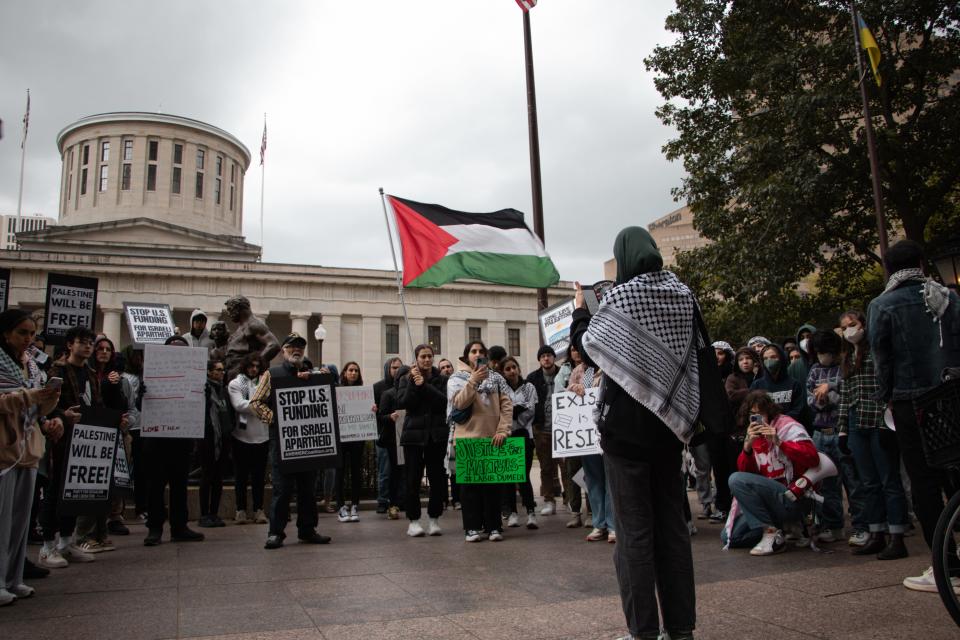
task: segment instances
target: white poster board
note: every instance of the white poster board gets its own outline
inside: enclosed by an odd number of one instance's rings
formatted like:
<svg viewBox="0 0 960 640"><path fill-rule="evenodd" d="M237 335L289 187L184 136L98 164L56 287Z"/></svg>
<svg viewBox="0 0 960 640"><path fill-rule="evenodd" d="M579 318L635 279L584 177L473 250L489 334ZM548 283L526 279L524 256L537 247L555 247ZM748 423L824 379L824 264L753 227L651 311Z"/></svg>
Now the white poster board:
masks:
<svg viewBox="0 0 960 640"><path fill-rule="evenodd" d="M206 368L208 357L208 349L201 347L170 346L146 344L144 358L144 379L145 391L142 401L142 419L141 436L146 437L203 438L205 423L205 398Z"/></svg>
<svg viewBox="0 0 960 640"><path fill-rule="evenodd" d="M132 342L138 346L149 344L163 344L165 340L174 334L174 326L172 313L169 305L149 303L133 303L123 302L125 315Z"/></svg>
<svg viewBox="0 0 960 640"><path fill-rule="evenodd" d="M337 391L337 407L341 442L348 442L372 440L377 439L377 422L375 413L373 412L374 394L372 386L338 386Z"/></svg>
<svg viewBox="0 0 960 640"><path fill-rule="evenodd" d="M117 428L98 426L79 423L73 427L64 475L62 498L67 501L86 501L105 502L109 500L112 474L117 446Z"/></svg>
<svg viewBox="0 0 960 640"><path fill-rule="evenodd" d="M593 417L593 411L598 401L599 388L587 388L583 396L567 391L554 394L551 398L552 406L552 455L557 458L600 454L599 435Z"/></svg>
<svg viewBox="0 0 960 640"><path fill-rule="evenodd" d="M573 298L566 301L559 303L539 313L539 321L544 343L552 347L558 356L562 358L569 345L569 339L573 313L575 308Z"/></svg>
<svg viewBox="0 0 960 640"><path fill-rule="evenodd" d="M319 466L322 458L336 456L338 452L337 435L335 424L335 407L331 384L309 384L301 386L281 386L279 384L274 387L276 402L276 417L280 446L280 463L285 466L302 461Z"/></svg>

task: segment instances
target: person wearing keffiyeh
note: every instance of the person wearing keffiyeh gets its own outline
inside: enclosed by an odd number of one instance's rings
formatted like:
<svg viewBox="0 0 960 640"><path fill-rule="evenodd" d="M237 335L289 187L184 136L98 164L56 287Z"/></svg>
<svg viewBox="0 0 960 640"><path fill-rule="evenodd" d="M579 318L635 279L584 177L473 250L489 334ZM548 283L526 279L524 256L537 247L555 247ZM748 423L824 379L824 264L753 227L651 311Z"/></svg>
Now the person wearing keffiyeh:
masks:
<svg viewBox="0 0 960 640"><path fill-rule="evenodd" d="M960 299L955 292L926 278L923 273L924 257L922 247L914 241L903 240L890 247L883 258L890 277L883 293L872 301L868 307L866 332L876 370L878 389L874 399L890 405L904 465L911 482L914 506L926 543L932 546L934 529L944 506L943 491L953 495L949 480L941 470L930 467L926 462L921 444L919 419L913 403L914 399L940 384L943 369L960 365ZM905 578L904 587L920 591L937 592L931 569L921 575ZM960 560L953 556L951 560L960 566Z"/></svg>
<svg viewBox="0 0 960 640"><path fill-rule="evenodd" d="M691 638L696 619L692 554L683 505L686 498L678 474L683 444L690 441L699 409L697 348L706 346L695 326L696 301L691 291L672 272L662 269L663 261L655 242L645 228L629 227L618 233L613 250L617 268L616 285L604 294L596 316L589 316L578 284L571 337L587 364L603 371L598 425L615 515L617 538L614 556L624 613L631 638L657 638L662 628L675 640Z"/></svg>

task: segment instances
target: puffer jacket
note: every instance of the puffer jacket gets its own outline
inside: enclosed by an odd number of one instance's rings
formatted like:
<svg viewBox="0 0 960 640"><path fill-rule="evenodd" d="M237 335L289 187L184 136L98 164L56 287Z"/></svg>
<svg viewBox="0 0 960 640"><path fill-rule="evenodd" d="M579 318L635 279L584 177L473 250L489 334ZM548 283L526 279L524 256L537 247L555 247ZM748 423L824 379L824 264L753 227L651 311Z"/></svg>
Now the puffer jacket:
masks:
<svg viewBox="0 0 960 640"><path fill-rule="evenodd" d="M446 393L447 378L441 375L436 367L432 367L429 377L425 378L423 384L418 386L409 374L400 378L398 386L398 406L406 411L406 416L400 442L401 446L425 446L430 443L446 443L449 431L446 421L447 398Z"/></svg>

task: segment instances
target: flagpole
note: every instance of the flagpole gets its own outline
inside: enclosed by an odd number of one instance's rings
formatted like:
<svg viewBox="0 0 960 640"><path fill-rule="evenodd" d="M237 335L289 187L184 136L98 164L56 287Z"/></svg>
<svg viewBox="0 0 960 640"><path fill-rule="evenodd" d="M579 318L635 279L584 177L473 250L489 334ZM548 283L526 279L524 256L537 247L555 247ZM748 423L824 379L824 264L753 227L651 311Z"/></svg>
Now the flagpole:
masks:
<svg viewBox="0 0 960 640"><path fill-rule="evenodd" d="M862 53L862 43L860 37L860 28L855 3L851 2L851 12L853 27L863 113L868 154L870 164L875 214L877 223L880 255L882 263L888 247L888 240L879 174L879 164L868 97L866 88L864 67ZM890 276L884 261L883 265L885 277Z"/></svg>
<svg viewBox="0 0 960 640"><path fill-rule="evenodd" d="M264 195L265 173L265 153L266 131L266 112L264 115L264 131L261 146L261 184L260 219L260 261L262 262L263 251L264 247Z"/></svg>
<svg viewBox="0 0 960 640"><path fill-rule="evenodd" d="M25 151L29 122L29 115L30 97L28 88L27 93L27 106L24 118L24 125L22 142L21 147L21 157L19 181L17 209L17 218L15 235L18 251L20 247L19 234L22 230L22 200L25 162Z"/></svg>
<svg viewBox="0 0 960 640"><path fill-rule="evenodd" d="M529 10L523 10L523 19L524 45L526 77L529 145L532 201L535 233L545 245L539 145L534 71ZM542 311L548 307L547 289L541 287L537 292L538 310Z"/></svg>
<svg viewBox="0 0 960 640"><path fill-rule="evenodd" d="M412 355L415 349L406 308L404 294L404 289L399 271L397 259L389 224L389 216L387 212L384 190L380 186L379 191L381 198L391 252L394 265L399 297L400 298L406 329L411 350Z"/></svg>

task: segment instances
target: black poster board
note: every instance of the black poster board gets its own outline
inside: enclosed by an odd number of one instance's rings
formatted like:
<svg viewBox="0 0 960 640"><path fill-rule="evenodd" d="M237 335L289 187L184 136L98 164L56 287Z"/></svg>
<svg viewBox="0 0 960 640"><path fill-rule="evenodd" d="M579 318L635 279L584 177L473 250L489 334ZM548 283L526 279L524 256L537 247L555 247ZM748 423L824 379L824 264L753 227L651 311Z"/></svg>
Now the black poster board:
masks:
<svg viewBox="0 0 960 640"><path fill-rule="evenodd" d="M130 467L128 463L122 432L118 435L118 443L116 448L111 485L111 495L127 496L132 495L134 487L134 483Z"/></svg>
<svg viewBox="0 0 960 640"><path fill-rule="evenodd" d="M86 515L107 513L110 508L111 486L117 446L119 447L121 411L85 407L82 412L81 419L66 431L66 453L64 457L61 477L59 513L63 515Z"/></svg>
<svg viewBox="0 0 960 640"><path fill-rule="evenodd" d="M285 377L271 380L275 404L274 410L277 423L277 442L281 472L288 473L314 470L319 468L339 465L340 444L337 412L335 378L330 374L311 374L308 379L302 380L296 377Z"/></svg>
<svg viewBox="0 0 960 640"><path fill-rule="evenodd" d="M78 276L48 273L45 307L46 311L44 329L48 344L59 346L64 345L66 332L73 327L82 325L94 331L95 326L98 279Z"/></svg>
<svg viewBox="0 0 960 640"><path fill-rule="evenodd" d="M10 277L11 273L9 269L4 268L0 268L0 312L7 311L9 304Z"/></svg>

